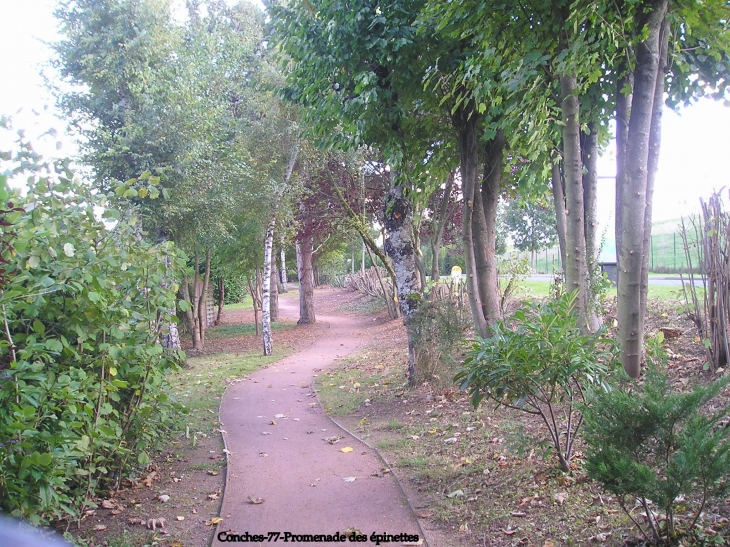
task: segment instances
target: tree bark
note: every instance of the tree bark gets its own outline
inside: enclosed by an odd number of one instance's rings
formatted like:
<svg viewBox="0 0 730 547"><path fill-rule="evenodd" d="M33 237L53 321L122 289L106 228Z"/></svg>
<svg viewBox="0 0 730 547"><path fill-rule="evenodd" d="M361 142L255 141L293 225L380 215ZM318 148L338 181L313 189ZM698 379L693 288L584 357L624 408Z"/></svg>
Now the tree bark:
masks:
<svg viewBox="0 0 730 547"><path fill-rule="evenodd" d="M247 275L247 283L252 300L252 304L254 312L255 328L255 333L257 337L260 334L259 325L259 312L261 305L261 286L260 271L257 267L252 277Z"/></svg>
<svg viewBox="0 0 730 547"><path fill-rule="evenodd" d="M566 250L565 277L567 291L577 291L576 307L583 329L588 327L586 311L588 304L587 292L588 286L587 277L586 244L584 226L584 207L580 142L580 108L577 94L577 81L575 76L563 74L560 78L562 103L564 166L566 205Z"/></svg>
<svg viewBox="0 0 730 547"><path fill-rule="evenodd" d="M619 251L622 244L622 230L623 196L626 179L626 162L630 107L632 99L632 93L623 94L625 88L633 89L633 72L629 72L618 80L617 85L616 114L616 177L615 184L616 188L615 195L615 241L617 270L621 270ZM622 68L627 70L625 62Z"/></svg>
<svg viewBox="0 0 730 547"><path fill-rule="evenodd" d="M598 243L597 198L597 181L598 135L595 121L587 124L589 134L581 133L582 138L581 149L583 168L583 174L582 178L584 205L584 228L586 244L586 258L589 277L594 275L597 262Z"/></svg>
<svg viewBox="0 0 730 547"><path fill-rule="evenodd" d="M501 183L505 142L503 131L499 129L494 139L490 140L485 146L484 169L482 180L481 196L485 230L484 247L483 251L485 266L480 284L484 286L482 290L483 299L482 303L487 325L491 327L502 318L496 251L497 210L501 188Z"/></svg>
<svg viewBox="0 0 730 547"><path fill-rule="evenodd" d="M276 256L272 247L271 278L270 296L271 308L271 321L276 323L279 319L279 304L278 297L279 293L278 289L279 279L278 271L276 265Z"/></svg>
<svg viewBox="0 0 730 547"><path fill-rule="evenodd" d="M422 299L414 255L414 250L411 238L412 207L408 198L404 196L403 189L400 183L395 183L385 197L385 205L384 222L388 237L385 241L385 250L392 261L395 274L398 299L408 337L409 358L408 365L408 381L411 386L415 385L416 378L415 345L415 335L412 323L412 319Z"/></svg>
<svg viewBox="0 0 730 547"><path fill-rule="evenodd" d="M475 328L477 333L484 337L487 335L487 321L483 311L483 307L478 285L473 228L477 195L478 162L477 133L478 117L475 111L470 115L463 107L458 110L455 122L459 133L460 155L460 169L462 181L462 191L464 199L462 222L462 240L466 266L466 276L467 292Z"/></svg>
<svg viewBox="0 0 730 547"><path fill-rule="evenodd" d="M621 351L621 361L628 375L635 378L639 378L643 353L643 314L641 307L642 266L645 252L645 216L648 197L647 190L650 148L649 144L662 45L661 32L667 9L667 0L658 0L650 4L651 10L640 13L643 20L638 28L648 28L647 39L637 45L633 92L626 150L625 179L622 190L621 245L618 251L620 263L618 274L618 306L619 340Z"/></svg>
<svg viewBox="0 0 730 547"><path fill-rule="evenodd" d="M273 354L273 340L271 324L271 267L273 239L276 220L272 214L267 227L264 249L264 269L262 277L262 317L263 349L264 355L268 356Z"/></svg>
<svg viewBox="0 0 730 547"><path fill-rule="evenodd" d="M288 285L286 265L286 254L282 243L280 254L280 262L281 266L280 271L280 280L282 287L282 292L284 293L288 292Z"/></svg>
<svg viewBox="0 0 730 547"><path fill-rule="evenodd" d="M660 38L660 56L655 91L649 140L649 153L647 173L646 205L644 223L644 238L643 245L644 251L642 263L640 309L640 322L644 326L648 293L649 253L651 243L652 207L654 187L659 161L659 155L661 143L661 125L664 106L664 100L668 51L668 24L665 16L662 26Z"/></svg>
<svg viewBox="0 0 730 547"><path fill-rule="evenodd" d="M440 250L446 225L456 209L456 203L451 200L451 194L454 182L454 173L452 172L448 177L438 211L432 220L432 231L430 241L432 252L431 278L432 282L438 282L440 277Z"/></svg>
<svg viewBox="0 0 730 547"><path fill-rule="evenodd" d="M205 334L207 327L207 297L210 284L211 249L206 249L205 261L204 265L205 269L201 293L197 303L198 307L198 323L197 327L200 333L200 341L201 349L205 346ZM196 291L197 289L197 282L196 284Z"/></svg>
<svg viewBox="0 0 730 547"><path fill-rule="evenodd" d="M559 248L560 252L561 266L564 271L566 260L566 212L563 179L560 163L556 160L552 165L552 173L551 182L556 219L556 229L558 236Z"/></svg>
<svg viewBox="0 0 730 547"><path fill-rule="evenodd" d="M217 281L218 287L218 300L217 305L218 309L215 321L215 325L217 326L221 324L223 315L223 310L225 295L225 283L223 278L219 277Z"/></svg>
<svg viewBox="0 0 730 547"><path fill-rule="evenodd" d="M300 314L298 324L311 324L316 322L314 296L314 284L312 263L313 245L313 236L309 235L304 237L301 241L296 242L298 270L299 292Z"/></svg>

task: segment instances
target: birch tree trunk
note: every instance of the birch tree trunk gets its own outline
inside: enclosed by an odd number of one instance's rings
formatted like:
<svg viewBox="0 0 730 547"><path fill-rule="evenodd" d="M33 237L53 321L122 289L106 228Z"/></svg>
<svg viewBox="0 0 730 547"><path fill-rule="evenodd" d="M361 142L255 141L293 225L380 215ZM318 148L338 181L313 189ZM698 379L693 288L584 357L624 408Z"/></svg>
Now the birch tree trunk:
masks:
<svg viewBox="0 0 730 547"><path fill-rule="evenodd" d="M299 289L300 317L297 324L310 324L316 322L314 300L314 283L312 262L313 256L313 236L309 235L304 237L302 241L296 243L297 251Z"/></svg>
<svg viewBox="0 0 730 547"><path fill-rule="evenodd" d="M587 322L589 329L593 332L597 331L602 325L602 321L597 300L598 296L594 289L600 275L598 268L598 250L597 190L598 176L597 169L598 147L598 136L595 122L588 122L588 134L582 132L581 150L583 166L583 175L582 180L584 203L584 227L586 250L586 261L588 285L587 290Z"/></svg>
<svg viewBox="0 0 730 547"><path fill-rule="evenodd" d="M281 266L280 271L280 275L282 288L282 292L284 293L288 292L288 285L286 265L286 254L284 249L283 242L282 243L280 253L280 264Z"/></svg>
<svg viewBox="0 0 730 547"><path fill-rule="evenodd" d="M583 328L587 328L588 285L587 278L586 245L584 226L584 208L580 138L579 101L577 95L577 83L575 75L560 75L562 105L563 131L564 168L566 203L566 250L565 277L567 291L577 291L576 308Z"/></svg>
<svg viewBox="0 0 730 547"><path fill-rule="evenodd" d="M271 267L270 306L271 322L277 322L279 319L278 285L279 279L276 263L276 256L272 246Z"/></svg>
<svg viewBox="0 0 730 547"><path fill-rule="evenodd" d="M650 141L662 46L662 31L667 10L667 0L659 0L648 4L649 10L641 14L643 21L639 28L648 30L647 39L637 45L633 92L626 147L625 176L622 182L621 244L618 250L620 265L618 273L618 306L619 340L621 351L621 360L625 370L630 377L639 378L643 349L644 314L641 308L642 266L648 249L644 247L646 239L646 210L649 198L648 191L648 181Z"/></svg>
<svg viewBox="0 0 730 547"><path fill-rule="evenodd" d="M268 356L273 354L273 341L271 323L271 266L273 239L276 220L273 214L267 227L264 250L264 268L262 276L262 317L263 349L264 355Z"/></svg>
<svg viewBox="0 0 730 547"><path fill-rule="evenodd" d="M412 323L412 318L421 301L420 285L416 268L413 244L411 240L412 228L411 229L412 211L410 201L403 193L403 189L400 184L394 184L386 196L385 201L385 227L388 236L385 242L385 250L392 261L396 279L397 293L401 311L408 336L409 359L408 364L408 381L410 386L415 385L416 378L415 343L415 335Z"/></svg>

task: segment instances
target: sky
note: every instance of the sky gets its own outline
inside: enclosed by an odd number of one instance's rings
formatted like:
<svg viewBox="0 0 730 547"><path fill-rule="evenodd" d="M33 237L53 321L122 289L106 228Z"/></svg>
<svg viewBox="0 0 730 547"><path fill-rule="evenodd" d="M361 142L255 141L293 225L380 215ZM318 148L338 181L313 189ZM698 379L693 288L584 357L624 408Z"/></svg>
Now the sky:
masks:
<svg viewBox="0 0 730 547"><path fill-rule="evenodd" d="M75 149L72 137L63 137L65 125L63 121L53 116L53 97L45 88L40 72L53 54L45 43L58 39L53 11L57 0L0 0L0 72L2 79L0 85L0 115L13 115L14 127L25 129L37 142L36 149L47 155L73 155ZM684 109L678 114L666 109L663 119L662 145L654 199L654 218L656 222L673 220L699 209L699 198L708 198L714 189L730 188L730 108L708 99ZM613 154L610 147L599 161L599 221L610 236L613 232L614 181L610 177L616 172ZM40 137L52 127L58 130L63 145L60 151L56 150L56 138L47 135Z"/></svg>

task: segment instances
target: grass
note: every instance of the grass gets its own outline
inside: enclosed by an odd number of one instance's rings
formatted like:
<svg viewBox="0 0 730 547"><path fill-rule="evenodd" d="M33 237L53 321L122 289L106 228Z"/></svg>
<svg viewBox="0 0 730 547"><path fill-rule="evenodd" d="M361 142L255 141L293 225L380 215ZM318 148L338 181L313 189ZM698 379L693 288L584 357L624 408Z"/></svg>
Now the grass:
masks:
<svg viewBox="0 0 730 547"><path fill-rule="evenodd" d="M200 434L209 434L218 424L218 409L223 392L230 381L277 361L289 355L292 350L278 349L273 356L264 356L254 350L239 354L226 353L188 359L186 367L171 376L170 381L173 393L177 393L178 401L186 407L188 413L178 418L177 427L193 445Z"/></svg>
<svg viewBox="0 0 730 547"><path fill-rule="evenodd" d="M256 327L254 323L247 323L245 324L236 324L219 326L206 331L206 339L211 340L216 340L235 337L238 336L246 336L255 335ZM297 325L293 323L275 322L271 324L273 331L279 331L293 328Z"/></svg>
<svg viewBox="0 0 730 547"><path fill-rule="evenodd" d="M224 311L229 310L238 310L253 309L253 303L251 297L248 295L244 295L242 302L234 304L228 304L224 306Z"/></svg>

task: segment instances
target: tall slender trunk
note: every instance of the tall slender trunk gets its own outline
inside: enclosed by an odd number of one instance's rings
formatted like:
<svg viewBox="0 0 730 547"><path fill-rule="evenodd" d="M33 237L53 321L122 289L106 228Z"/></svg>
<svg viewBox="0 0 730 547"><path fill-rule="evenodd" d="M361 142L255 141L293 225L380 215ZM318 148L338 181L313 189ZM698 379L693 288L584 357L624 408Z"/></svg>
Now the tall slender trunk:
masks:
<svg viewBox="0 0 730 547"><path fill-rule="evenodd" d="M562 172L560 163L556 160L552 165L552 173L551 182L556 220L556 225L560 254L561 264L563 269L565 268L566 258L566 211Z"/></svg>
<svg viewBox="0 0 730 547"><path fill-rule="evenodd" d="M414 252L414 258L416 267L419 277L420 290L425 291L427 287L425 269L423 265L420 237L421 213L414 215L412 225L412 240Z"/></svg>
<svg viewBox="0 0 730 547"><path fill-rule="evenodd" d="M633 93L626 150L625 179L622 190L621 245L618 250L620 265L618 273L618 306L619 340L621 348L621 360L625 370L631 377L639 378L643 351L643 313L641 308L642 265L648 249L644 249L645 237L645 218L648 199L647 190L652 122L662 46L661 32L667 9L667 0L659 0L651 3L651 10L640 15L643 19L640 29L646 28L648 32L646 40L637 45Z"/></svg>
<svg viewBox="0 0 730 547"><path fill-rule="evenodd" d="M205 268L202 287L200 296L197 302L198 310L198 320L197 327L199 330L199 334L201 349L205 346L205 334L207 326L207 298L210 285L211 249L206 249L204 268ZM197 289L197 281L196 283L196 291Z"/></svg>
<svg viewBox="0 0 730 547"><path fill-rule="evenodd" d="M503 132L500 128L494 138L485 145L484 169L481 196L486 229L484 242L485 248L485 260L484 279L479 281L484 284L483 293L483 299L484 314L488 325L492 326L502 318L496 252L497 216L497 211L501 187L505 141Z"/></svg>
<svg viewBox="0 0 730 547"><path fill-rule="evenodd" d="M645 325L645 320L648 292L649 252L651 244L652 207L654 187L659 161L659 155L661 143L661 125L664 106L664 100L668 51L668 24L665 17L662 26L660 41L660 56L655 91L649 140L649 153L647 173L646 207L644 221L644 236L643 247L645 251L643 255L641 281L640 312L640 323Z"/></svg>
<svg viewBox="0 0 730 547"><path fill-rule="evenodd" d="M307 235L300 241L296 241L298 270L299 292L300 314L298 324L310 324L316 322L314 297L314 285L312 261L313 249L313 235Z"/></svg>
<svg viewBox="0 0 730 547"><path fill-rule="evenodd" d="M273 214L267 226L264 249L264 268L262 276L262 320L263 342L263 351L265 356L273 355L273 340L271 324L271 266L273 239L276 220Z"/></svg>
<svg viewBox="0 0 730 547"><path fill-rule="evenodd" d="M580 108L577 93L577 81L575 75L560 75L562 106L564 165L566 203L566 252L565 275L567 291L577 291L576 308L584 329L588 326L586 313L588 304L587 291L587 271L585 233L584 228L584 206L582 176L582 167L580 143Z"/></svg>
<svg viewBox="0 0 730 547"><path fill-rule="evenodd" d="M412 207L409 199L404 195L402 183L395 183L386 196L385 203L384 223L388 236L385 242L385 249L392 262L395 273L398 299L408 337L409 358L408 367L408 381L411 386L415 385L416 378L415 345L415 334L412 323L412 318L420 303L422 298L415 261L413 244L411 238Z"/></svg>
<svg viewBox="0 0 730 547"><path fill-rule="evenodd" d="M166 327L162 332L160 342L163 348L170 350L177 350L181 349L180 337L177 324L173 322L169 322ZM164 230L159 230L157 238L157 245L164 243L168 239ZM166 270L170 265L170 257L166 255L164 259L164 263ZM165 276L161 284L164 287L168 287L170 284ZM171 315L176 315L176 310L174 309L169 310Z"/></svg>
<svg viewBox="0 0 730 547"><path fill-rule="evenodd" d="M633 89L633 72L629 72L618 80L617 87L616 112L615 116L616 124L616 177L615 184L616 188L615 195L615 241L617 270L621 269L619 250L622 245L622 221L624 188L626 184L626 162L630 109L632 98L631 92L625 93L623 92ZM625 62L619 70L628 70Z"/></svg>
<svg viewBox="0 0 730 547"><path fill-rule="evenodd" d="M284 247L282 241L280 252L280 280L282 287L282 292L284 293L288 292L288 285L286 265L286 255Z"/></svg>
<svg viewBox="0 0 730 547"><path fill-rule="evenodd" d="M279 280L278 271L276 265L276 256L272 247L271 266L271 271L270 304L271 321L276 323L279 319L279 301L278 297L279 293L278 288Z"/></svg>
<svg viewBox="0 0 730 547"><path fill-rule="evenodd" d="M252 305L254 312L255 333L257 337L260 334L259 325L259 311L261 307L261 287L262 285L259 267L257 267L252 276L247 276L247 282L252 301Z"/></svg>
<svg viewBox="0 0 730 547"><path fill-rule="evenodd" d="M597 263L598 243L597 200L597 180L598 135L595 121L587 123L588 133L582 133L581 151L583 166L583 174L582 178L584 205L584 228L586 244L586 258L589 276L593 275Z"/></svg>
<svg viewBox="0 0 730 547"><path fill-rule="evenodd" d="M600 275L597 262L599 249L597 211L597 190L598 176L597 169L598 147L598 137L596 123L592 121L587 124L589 133L582 133L581 151L583 166L583 175L582 180L584 204L584 227L586 250L586 262L588 278L587 301L587 322L590 330L594 332L598 330L602 324L602 318L600 314L597 300L598 296L594 289Z"/></svg>
<svg viewBox="0 0 730 547"><path fill-rule="evenodd" d="M218 309L215 321L215 325L217 326L221 324L223 315L223 309L225 297L225 283L223 277L219 277L217 280L218 290L218 298L217 305Z"/></svg>
<svg viewBox="0 0 730 547"><path fill-rule="evenodd" d="M431 276L432 282L437 282L440 277L440 250L445 228L456 208L456 203L451 200L451 194L454 182L454 172L451 172L446 183L438 211L432 221L433 230L431 234L430 241L432 252Z"/></svg>
<svg viewBox="0 0 730 547"><path fill-rule="evenodd" d="M470 117L462 106L457 113L457 128L459 133L460 155L460 167L464 200L462 222L462 240L466 266L466 276L467 292L476 332L482 336L487 336L487 321L484 314L477 279L476 261L473 228L476 201L479 196L476 191L478 174L478 161L477 134L478 116L474 111Z"/></svg>

